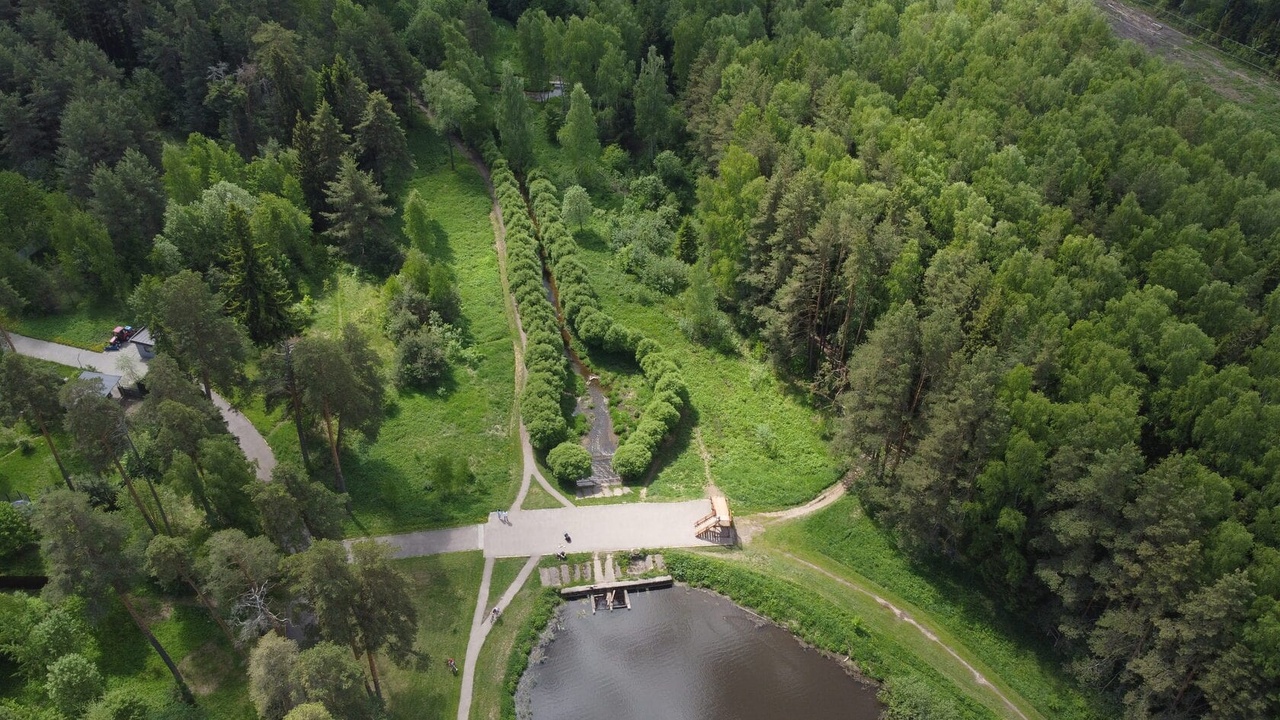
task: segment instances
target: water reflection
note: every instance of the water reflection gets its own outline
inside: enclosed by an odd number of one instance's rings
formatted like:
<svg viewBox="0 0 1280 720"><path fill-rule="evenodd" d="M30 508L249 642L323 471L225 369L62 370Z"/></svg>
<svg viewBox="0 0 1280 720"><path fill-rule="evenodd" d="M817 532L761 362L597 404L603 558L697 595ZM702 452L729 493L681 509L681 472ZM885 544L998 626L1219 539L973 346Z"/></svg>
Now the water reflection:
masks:
<svg viewBox="0 0 1280 720"><path fill-rule="evenodd" d="M799 644L792 635L713 594L680 587L632 595L633 610L602 611L593 616L588 601L572 601L560 610L560 629L540 662L532 661L516 698L521 717L533 720L640 720L719 717L735 720L774 720L780 718L875 720L882 710L873 689L850 677L839 664Z"/></svg>

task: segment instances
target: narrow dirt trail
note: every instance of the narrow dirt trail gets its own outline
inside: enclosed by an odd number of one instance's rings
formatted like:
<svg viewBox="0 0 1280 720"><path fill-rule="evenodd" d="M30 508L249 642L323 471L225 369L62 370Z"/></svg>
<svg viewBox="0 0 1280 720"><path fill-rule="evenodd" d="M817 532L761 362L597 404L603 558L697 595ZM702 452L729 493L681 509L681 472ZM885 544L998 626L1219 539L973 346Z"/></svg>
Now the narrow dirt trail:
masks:
<svg viewBox="0 0 1280 720"><path fill-rule="evenodd" d="M970 673L975 683L993 694L1015 715L1023 720L1032 720L999 689L992 684L983 674L962 658L956 650L942 641L935 633L924 626L909 614L869 589L858 584L845 579L821 567L785 551L778 551L778 554L797 564L819 573L845 587L868 597L892 614L898 620L906 623L916 629L927 639L937 645Z"/></svg>

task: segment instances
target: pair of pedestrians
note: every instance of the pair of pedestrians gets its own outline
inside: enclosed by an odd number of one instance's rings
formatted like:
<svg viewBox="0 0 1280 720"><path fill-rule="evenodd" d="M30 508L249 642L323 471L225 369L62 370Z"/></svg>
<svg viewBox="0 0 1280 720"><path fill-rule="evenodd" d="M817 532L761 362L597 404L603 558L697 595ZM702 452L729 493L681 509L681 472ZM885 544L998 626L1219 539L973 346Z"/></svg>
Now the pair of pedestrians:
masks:
<svg viewBox="0 0 1280 720"><path fill-rule="evenodd" d="M496 511L496 515L500 522L502 522L505 524L511 525L508 512L501 510Z"/></svg>

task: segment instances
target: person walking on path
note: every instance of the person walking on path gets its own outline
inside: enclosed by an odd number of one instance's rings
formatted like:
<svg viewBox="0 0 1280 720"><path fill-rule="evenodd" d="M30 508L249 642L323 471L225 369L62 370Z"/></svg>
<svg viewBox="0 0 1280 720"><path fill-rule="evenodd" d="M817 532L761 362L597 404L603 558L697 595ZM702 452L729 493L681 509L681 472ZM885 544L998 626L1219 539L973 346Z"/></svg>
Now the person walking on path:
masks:
<svg viewBox="0 0 1280 720"><path fill-rule="evenodd" d="M501 613L500 608L496 606L492 609L491 616L491 621L496 624L496 620L497 621Z"/></svg>

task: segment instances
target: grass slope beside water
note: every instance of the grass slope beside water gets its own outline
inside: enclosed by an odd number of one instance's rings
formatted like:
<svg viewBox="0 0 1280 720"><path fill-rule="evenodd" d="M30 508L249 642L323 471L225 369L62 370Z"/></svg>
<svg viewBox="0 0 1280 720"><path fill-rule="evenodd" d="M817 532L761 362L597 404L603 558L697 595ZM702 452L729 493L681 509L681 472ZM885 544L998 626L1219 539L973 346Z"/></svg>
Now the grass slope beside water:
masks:
<svg viewBox="0 0 1280 720"><path fill-rule="evenodd" d="M955 650L1031 717L1091 719L1100 715L1098 701L1083 694L1062 671L1063 658L1051 655L1043 638L1031 636L967 579L911 563L894 545L890 538L865 517L855 499L847 498L813 516L771 529L758 540L746 556L769 572L818 589L825 596L854 610L875 639L896 646L899 654L918 657L958 689L1002 715L1008 713L991 693L982 692L975 684L971 673L941 648L870 598L780 554L785 552L812 563L856 585L863 586L908 613Z"/></svg>

